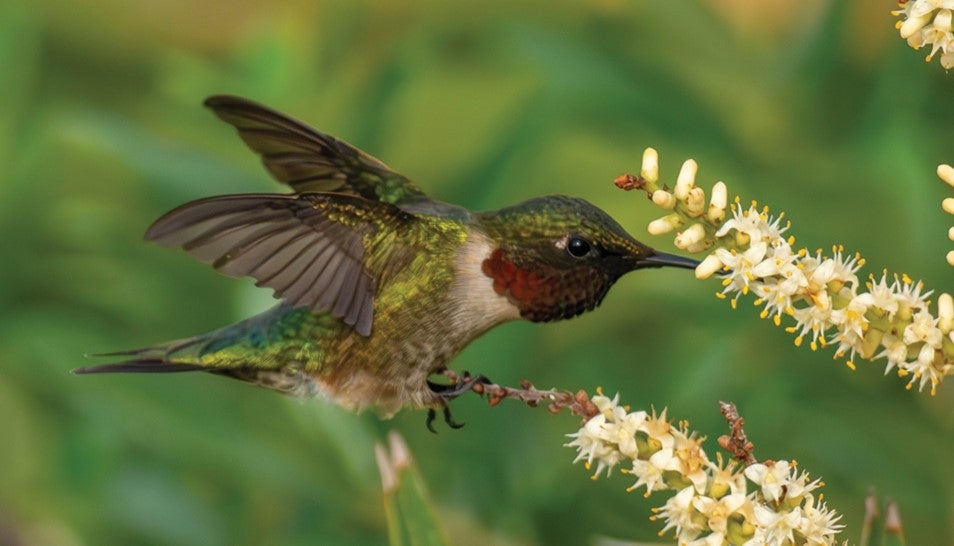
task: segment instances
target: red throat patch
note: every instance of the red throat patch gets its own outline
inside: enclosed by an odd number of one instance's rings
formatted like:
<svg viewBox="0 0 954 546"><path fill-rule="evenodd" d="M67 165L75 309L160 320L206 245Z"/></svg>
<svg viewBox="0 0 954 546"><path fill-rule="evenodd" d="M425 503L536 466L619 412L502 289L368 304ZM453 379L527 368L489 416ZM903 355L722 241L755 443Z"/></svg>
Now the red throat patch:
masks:
<svg viewBox="0 0 954 546"><path fill-rule="evenodd" d="M547 287L548 282L536 273L518 267L504 256L502 249L496 248L482 264L482 272L493 280L493 287L496 293L513 298L526 307L531 305Z"/></svg>

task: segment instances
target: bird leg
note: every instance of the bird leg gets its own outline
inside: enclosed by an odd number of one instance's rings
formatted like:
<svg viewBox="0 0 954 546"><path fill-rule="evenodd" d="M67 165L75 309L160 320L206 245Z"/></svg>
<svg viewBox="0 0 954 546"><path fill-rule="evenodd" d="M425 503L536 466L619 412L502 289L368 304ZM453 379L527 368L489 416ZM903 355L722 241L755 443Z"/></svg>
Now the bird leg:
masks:
<svg viewBox="0 0 954 546"><path fill-rule="evenodd" d="M450 384L437 383L427 380L428 388L437 395L439 403L442 407L444 422L453 429L458 429L464 426L464 423L458 423L453 419L449 405L449 401L466 392L473 390L475 386L493 384L490 380L481 374L474 376L465 371L463 377L446 368L442 373L451 380ZM433 407L428 409L426 425L431 432L436 433L433 423L436 418L437 410Z"/></svg>
<svg viewBox="0 0 954 546"><path fill-rule="evenodd" d="M471 376L469 372L465 371L462 377L450 370L445 370L441 373L453 381L449 384L436 383L429 380L427 382L429 388L442 399L447 400L451 400L464 393L473 390L476 385L490 385L493 383L487 377L481 374Z"/></svg>

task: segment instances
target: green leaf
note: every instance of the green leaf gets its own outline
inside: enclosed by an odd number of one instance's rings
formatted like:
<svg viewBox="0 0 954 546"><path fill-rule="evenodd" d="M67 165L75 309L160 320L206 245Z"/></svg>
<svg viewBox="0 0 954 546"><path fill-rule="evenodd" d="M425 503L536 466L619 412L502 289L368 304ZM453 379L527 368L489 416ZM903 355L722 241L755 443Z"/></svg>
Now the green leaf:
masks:
<svg viewBox="0 0 954 546"><path fill-rule="evenodd" d="M397 433L392 431L388 437L390 452L380 443L375 445L375 453L382 480L385 513L388 526L389 541L392 546L435 546L448 544L437 520L434 508L420 474L414 465L404 439Z"/></svg>

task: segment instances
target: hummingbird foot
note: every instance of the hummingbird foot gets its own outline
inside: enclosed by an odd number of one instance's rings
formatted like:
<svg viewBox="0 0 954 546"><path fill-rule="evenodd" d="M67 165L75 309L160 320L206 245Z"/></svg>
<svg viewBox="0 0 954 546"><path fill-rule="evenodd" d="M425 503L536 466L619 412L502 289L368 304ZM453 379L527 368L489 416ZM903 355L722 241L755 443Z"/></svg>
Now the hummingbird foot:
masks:
<svg viewBox="0 0 954 546"><path fill-rule="evenodd" d="M442 373L451 379L452 383L448 384L435 383L429 380L427 382L429 388L442 399L447 401L451 400L464 393L474 390L475 386L480 385L489 385L493 384L491 380L482 374L471 376L470 373L465 371L462 377L450 370L446 370Z"/></svg>
<svg viewBox="0 0 954 546"><path fill-rule="evenodd" d="M454 429L462 428L465 424L454 421L449 406L444 402L444 404L442 412L445 423L449 426ZM426 420L426 425L429 431L437 435L437 430L433 427L433 423L436 418L437 413L434 408L429 408Z"/></svg>
<svg viewBox="0 0 954 546"><path fill-rule="evenodd" d="M466 370L462 377L450 370L443 370L442 374L450 379L451 383L447 384L437 383L427 379L427 386L437 397L438 402L442 407L444 422L453 429L458 429L464 426L464 423L459 423L454 420L448 403L460 395L469 391L479 391L474 387L493 384L488 378L481 374L472 376ZM429 408L426 421L427 428L434 433L438 433L433 426L438 411L434 408Z"/></svg>

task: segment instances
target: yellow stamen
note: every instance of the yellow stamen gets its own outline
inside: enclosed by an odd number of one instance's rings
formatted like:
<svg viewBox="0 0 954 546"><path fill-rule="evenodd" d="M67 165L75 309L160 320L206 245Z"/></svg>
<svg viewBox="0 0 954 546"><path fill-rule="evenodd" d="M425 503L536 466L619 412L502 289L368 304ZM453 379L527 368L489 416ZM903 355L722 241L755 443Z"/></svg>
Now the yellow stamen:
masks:
<svg viewBox="0 0 954 546"><path fill-rule="evenodd" d="M856 371L856 367L854 363L852 361L848 360L847 362L846 360L846 366L850 368L852 371Z"/></svg>
<svg viewBox="0 0 954 546"><path fill-rule="evenodd" d="M776 314L773 318L773 323L774 321L775 326L780 326L781 318L779 317L781 316Z"/></svg>
<svg viewBox="0 0 954 546"><path fill-rule="evenodd" d="M794 339L794 344L796 347L800 347L802 343L803 339L803 337L801 336L799 336Z"/></svg>

